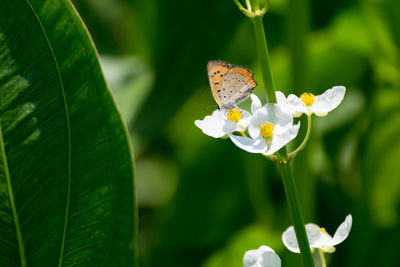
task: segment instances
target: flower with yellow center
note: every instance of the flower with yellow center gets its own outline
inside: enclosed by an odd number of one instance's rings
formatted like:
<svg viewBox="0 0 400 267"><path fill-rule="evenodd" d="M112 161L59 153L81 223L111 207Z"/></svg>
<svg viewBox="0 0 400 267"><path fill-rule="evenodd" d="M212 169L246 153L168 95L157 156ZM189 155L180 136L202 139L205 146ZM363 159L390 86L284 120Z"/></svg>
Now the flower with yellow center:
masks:
<svg viewBox="0 0 400 267"><path fill-rule="evenodd" d="M311 93L308 93L307 92L303 93L300 97L301 101L307 106L310 107L313 103L314 105L315 100L315 96Z"/></svg>
<svg viewBox="0 0 400 267"><path fill-rule="evenodd" d="M320 230L323 234L328 235L328 234L325 228L323 227L321 227Z"/></svg>
<svg viewBox="0 0 400 267"><path fill-rule="evenodd" d="M335 246L340 243L344 241L348 236L352 226L352 216L348 215L343 223L339 226L334 235L333 238L327 233L326 229L317 225L312 223L306 224L305 227L311 250L317 248L323 251L323 252L332 253L335 251ZM300 253L296 238L295 233L293 226L290 226L282 235L282 240L286 247L291 251L296 253Z"/></svg>
<svg viewBox="0 0 400 267"><path fill-rule="evenodd" d="M276 93L277 102L283 111L290 113L294 117L299 117L304 113L308 115L314 114L321 117L325 116L339 105L343 99L346 91L345 87L341 86L336 86L332 88L327 90L323 94L315 96L311 93L304 93L299 97L291 94L286 98L282 92L278 91Z"/></svg>
<svg viewBox="0 0 400 267"><path fill-rule="evenodd" d="M250 137L239 136L231 134L229 136L233 143L240 148L251 153L260 153L268 156L273 154L297 136L300 124L293 125L293 117L289 114L282 111L277 104L268 103L262 107L259 99L254 95L252 95L252 112L254 112L251 118L248 130Z"/></svg>
<svg viewBox="0 0 400 267"><path fill-rule="evenodd" d="M241 118L242 118L242 114L239 109L235 108L236 109L232 109L228 110L227 115L227 119L236 123L238 123Z"/></svg>
<svg viewBox="0 0 400 267"><path fill-rule="evenodd" d="M243 266L246 267L280 267L281 265L281 261L279 257L274 251L274 250L267 246L262 245L257 249L250 250L245 253L243 259Z"/></svg>
<svg viewBox="0 0 400 267"><path fill-rule="evenodd" d="M263 122L265 123L261 123L259 127L260 133L261 136L265 138L271 138L273 135L274 128L274 124L270 122Z"/></svg>
<svg viewBox="0 0 400 267"><path fill-rule="evenodd" d="M203 120L196 120L195 125L202 130L205 134L215 138L220 138L225 136L234 132L245 132L250 122L251 116L249 112L235 108L230 110L218 109L213 112L211 116L210 115L206 116Z"/></svg>

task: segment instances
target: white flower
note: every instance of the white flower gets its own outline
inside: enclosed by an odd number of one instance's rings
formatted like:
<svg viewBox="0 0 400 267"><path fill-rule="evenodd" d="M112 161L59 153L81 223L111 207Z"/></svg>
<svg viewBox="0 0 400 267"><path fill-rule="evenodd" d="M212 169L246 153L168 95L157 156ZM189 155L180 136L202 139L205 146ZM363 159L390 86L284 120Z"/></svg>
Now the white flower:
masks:
<svg viewBox="0 0 400 267"><path fill-rule="evenodd" d="M336 86L332 88L327 90L323 94L316 96L310 93L303 93L300 97L290 94L286 99L282 92L278 91L276 93L277 102L280 106L282 110L291 114L295 117L299 117L304 113L308 115L314 114L318 116L325 116L339 105L343 99L345 92L345 87L341 86Z"/></svg>
<svg viewBox="0 0 400 267"><path fill-rule="evenodd" d="M324 252L333 253L335 250L335 246L345 240L349 234L352 224L352 216L348 215L343 223L339 226L334 235L333 238L326 232L325 228L320 228L318 225L310 223L305 226L307 235L310 245L311 251L315 248L319 248ZM300 253L293 225L291 226L282 234L282 240L286 247L291 251L296 253Z"/></svg>
<svg viewBox="0 0 400 267"><path fill-rule="evenodd" d="M195 125L202 130L205 134L215 138L219 138L236 131L243 132L247 129L250 121L251 115L246 111L235 108L235 109L228 110L218 109L213 112L211 116L210 115L206 116L203 120L196 120Z"/></svg>
<svg viewBox="0 0 400 267"><path fill-rule="evenodd" d="M243 260L243 267L280 267L281 265L281 261L278 255L270 248L266 246L261 246L256 250L250 250L245 253Z"/></svg>
<svg viewBox="0 0 400 267"><path fill-rule="evenodd" d="M293 125L293 119L291 115L282 111L277 104L268 103L261 108L261 103L257 97L252 95L252 111L254 113L251 118L248 131L251 138L229 134L230 138L235 145L244 150L251 153L261 153L265 155L272 155L289 142L296 137L300 126L300 123Z"/></svg>

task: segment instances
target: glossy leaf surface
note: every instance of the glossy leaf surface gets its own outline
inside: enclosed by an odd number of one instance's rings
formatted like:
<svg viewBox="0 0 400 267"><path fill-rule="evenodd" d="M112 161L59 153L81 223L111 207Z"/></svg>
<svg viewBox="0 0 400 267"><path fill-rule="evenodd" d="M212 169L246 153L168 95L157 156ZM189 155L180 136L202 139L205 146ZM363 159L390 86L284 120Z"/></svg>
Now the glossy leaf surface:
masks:
<svg viewBox="0 0 400 267"><path fill-rule="evenodd" d="M135 262L135 210L132 155L122 120L104 80L93 44L82 22L68 0L16 0L0 2L0 120L1 124L0 147L0 266L133 266Z"/></svg>

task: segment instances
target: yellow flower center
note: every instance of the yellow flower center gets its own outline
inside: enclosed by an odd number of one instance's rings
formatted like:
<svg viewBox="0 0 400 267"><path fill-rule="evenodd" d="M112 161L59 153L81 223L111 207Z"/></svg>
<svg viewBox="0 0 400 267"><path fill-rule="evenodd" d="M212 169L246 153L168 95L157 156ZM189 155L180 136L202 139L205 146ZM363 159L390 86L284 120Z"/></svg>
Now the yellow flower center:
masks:
<svg viewBox="0 0 400 267"><path fill-rule="evenodd" d="M228 110L227 115L227 119L236 123L241 119L242 115L240 111L240 110L235 108L235 109Z"/></svg>
<svg viewBox="0 0 400 267"><path fill-rule="evenodd" d="M319 229L323 234L327 235L328 234L325 228L323 227L319 228ZM318 227L313 227L315 228L311 228L310 231L311 232L316 231L314 230L318 230Z"/></svg>
<svg viewBox="0 0 400 267"><path fill-rule="evenodd" d="M320 229L323 234L327 235L328 234L325 228L323 227L320 228Z"/></svg>
<svg viewBox="0 0 400 267"><path fill-rule="evenodd" d="M264 137L265 138L269 138L273 136L274 126L274 124L270 122L265 122L261 124L260 124L259 128L260 132L260 135Z"/></svg>
<svg viewBox="0 0 400 267"><path fill-rule="evenodd" d="M307 106L311 106L315 101L315 96L311 93L306 93L308 92L304 93L300 96L301 101Z"/></svg>

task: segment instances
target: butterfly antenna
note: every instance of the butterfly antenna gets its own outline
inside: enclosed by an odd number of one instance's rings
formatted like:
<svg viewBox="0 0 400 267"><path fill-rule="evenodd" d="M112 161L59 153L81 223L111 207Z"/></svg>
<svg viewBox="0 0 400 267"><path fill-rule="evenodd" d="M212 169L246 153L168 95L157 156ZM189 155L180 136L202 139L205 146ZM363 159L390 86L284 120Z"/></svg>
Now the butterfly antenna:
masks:
<svg viewBox="0 0 400 267"><path fill-rule="evenodd" d="M204 111L205 110L212 108L218 108L219 110L219 106L217 105L212 105L204 107Z"/></svg>

